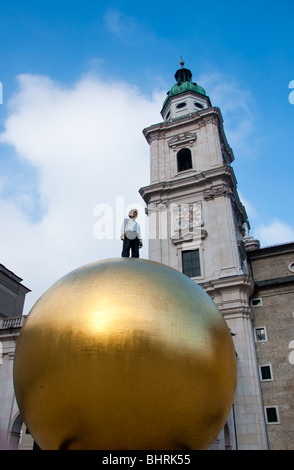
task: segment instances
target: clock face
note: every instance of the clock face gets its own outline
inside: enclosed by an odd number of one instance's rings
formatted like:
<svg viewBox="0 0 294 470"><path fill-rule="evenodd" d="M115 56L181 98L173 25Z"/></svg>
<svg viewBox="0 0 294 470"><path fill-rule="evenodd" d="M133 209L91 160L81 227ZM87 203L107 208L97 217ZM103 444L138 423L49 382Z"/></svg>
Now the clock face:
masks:
<svg viewBox="0 0 294 470"><path fill-rule="evenodd" d="M187 204L185 205L180 205L178 209L178 214L175 221L176 229L179 230L187 230L192 231L194 227L199 227L201 224L201 204Z"/></svg>

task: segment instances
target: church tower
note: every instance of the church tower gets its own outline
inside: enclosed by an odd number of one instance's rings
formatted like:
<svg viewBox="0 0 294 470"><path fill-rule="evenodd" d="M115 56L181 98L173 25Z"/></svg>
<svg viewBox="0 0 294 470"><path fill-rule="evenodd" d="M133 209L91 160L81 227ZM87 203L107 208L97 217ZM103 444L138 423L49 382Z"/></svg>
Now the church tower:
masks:
<svg viewBox="0 0 294 470"><path fill-rule="evenodd" d="M146 204L149 223L149 259L168 265L182 272L194 280L210 295L221 311L233 336L238 361L238 381L234 405L229 419L214 448L253 449L267 449L267 442L252 323L253 317L250 301L254 286L247 267L247 252L256 242L249 235L249 224L246 211L238 196L236 179L232 166L234 155L227 141L223 126L223 119L219 108L213 107L204 89L192 80L192 74L181 61L181 67L175 74L176 83L168 92L161 111L163 121L145 128L143 133L150 146L150 184L140 189L140 193Z"/></svg>

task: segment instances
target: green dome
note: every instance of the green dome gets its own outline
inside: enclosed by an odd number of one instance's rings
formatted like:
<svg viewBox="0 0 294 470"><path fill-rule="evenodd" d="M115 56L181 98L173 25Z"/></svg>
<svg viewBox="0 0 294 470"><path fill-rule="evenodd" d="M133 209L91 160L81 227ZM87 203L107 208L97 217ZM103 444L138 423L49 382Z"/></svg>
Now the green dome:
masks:
<svg viewBox="0 0 294 470"><path fill-rule="evenodd" d="M192 91L206 96L206 93L203 87L200 86L193 82L192 81L192 75L190 70L183 68L177 71L175 75L177 82L171 89L167 94L167 97L163 104L163 108L169 98L176 95L189 91Z"/></svg>
<svg viewBox="0 0 294 470"><path fill-rule="evenodd" d="M167 97L164 102L163 105L164 106L169 98L176 95L189 91L192 91L203 95L206 96L206 93L203 87L200 86L195 83L189 82L184 82L179 85L175 84L167 94Z"/></svg>
<svg viewBox="0 0 294 470"><path fill-rule="evenodd" d="M186 81L180 84L181 85L175 84L168 93L168 97L177 95L178 94L183 93L190 90L199 93L203 95L206 95L204 88L194 83Z"/></svg>

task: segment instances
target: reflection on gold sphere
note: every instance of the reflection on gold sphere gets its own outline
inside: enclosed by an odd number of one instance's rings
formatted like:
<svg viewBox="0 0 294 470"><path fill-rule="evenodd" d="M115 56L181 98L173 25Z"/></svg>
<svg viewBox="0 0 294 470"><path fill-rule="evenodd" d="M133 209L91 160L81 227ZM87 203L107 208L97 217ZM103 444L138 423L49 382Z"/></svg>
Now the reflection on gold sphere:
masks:
<svg viewBox="0 0 294 470"><path fill-rule="evenodd" d="M157 263L140 259L119 258L92 263L75 270L58 281L40 298L31 311L22 329L17 345L14 364L14 387L21 415L35 440L42 449L166 450L179 449L207 449L224 426L232 405L236 382L236 357L230 332L220 312L206 293L190 279L178 271Z"/></svg>

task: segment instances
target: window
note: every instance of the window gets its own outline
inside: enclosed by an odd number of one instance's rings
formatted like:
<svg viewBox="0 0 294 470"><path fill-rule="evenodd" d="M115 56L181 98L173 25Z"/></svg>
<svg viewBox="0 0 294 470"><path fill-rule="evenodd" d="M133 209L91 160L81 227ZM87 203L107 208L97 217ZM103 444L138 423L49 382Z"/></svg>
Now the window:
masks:
<svg viewBox="0 0 294 470"><path fill-rule="evenodd" d="M254 307L262 306L262 299L260 298L254 298L256 299L251 299L251 306Z"/></svg>
<svg viewBox="0 0 294 470"><path fill-rule="evenodd" d="M190 149L185 148L180 150L179 151L177 154L177 162L178 172L179 172L193 168L192 167L192 160L191 153Z"/></svg>
<svg viewBox="0 0 294 470"><path fill-rule="evenodd" d="M195 107L200 108L198 109L202 109L205 107L201 104L196 102L194 102Z"/></svg>
<svg viewBox="0 0 294 470"><path fill-rule="evenodd" d="M292 272L294 272L294 262L293 261L288 265L288 269Z"/></svg>
<svg viewBox="0 0 294 470"><path fill-rule="evenodd" d="M278 424L279 422L278 411L278 407L276 406L267 406L265 407L266 423L269 424Z"/></svg>
<svg viewBox="0 0 294 470"><path fill-rule="evenodd" d="M183 103L179 103L176 107L178 109L180 109L186 106L186 102L181 102Z"/></svg>
<svg viewBox="0 0 294 470"><path fill-rule="evenodd" d="M199 249L195 249L197 250L192 250L182 251L182 270L184 274L191 278L191 277L195 277L200 276L201 273L200 264Z"/></svg>
<svg viewBox="0 0 294 470"><path fill-rule="evenodd" d="M268 365L261 365L259 366L259 370L260 380L263 381L272 381L273 379L272 368L270 364L266 364Z"/></svg>
<svg viewBox="0 0 294 470"><path fill-rule="evenodd" d="M255 333L255 338L256 342L258 342L267 341L266 328L264 327L259 327L254 329Z"/></svg>

